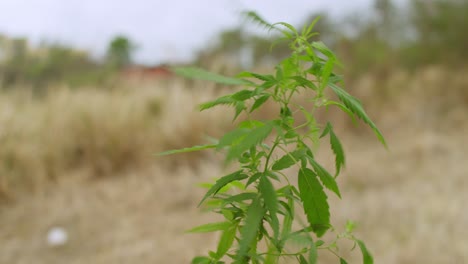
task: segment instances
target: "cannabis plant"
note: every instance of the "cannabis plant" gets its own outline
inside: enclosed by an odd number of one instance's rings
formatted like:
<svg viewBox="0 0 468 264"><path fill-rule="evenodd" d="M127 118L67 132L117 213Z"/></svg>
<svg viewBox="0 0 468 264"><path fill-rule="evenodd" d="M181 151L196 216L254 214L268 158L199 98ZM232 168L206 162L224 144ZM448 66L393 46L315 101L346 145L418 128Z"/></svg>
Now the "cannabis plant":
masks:
<svg viewBox="0 0 468 264"><path fill-rule="evenodd" d="M315 34L313 28L316 21L299 31L290 24L282 22L270 24L251 11L247 16L269 30L279 32L282 36L281 40L289 43L291 55L276 65L272 74L261 74L253 72L242 72L234 78L223 76L192 67L174 68L177 73L187 77L213 81L221 84L239 86L243 89L200 105L200 110L206 110L221 105L232 107L235 120L242 116L242 120L236 122L236 128L228 132L214 143L184 149L168 151L162 154L171 154L211 149L225 153L225 161L236 166L234 171L216 180L199 203L206 204L214 213L221 214L224 221L206 224L193 228L190 232L221 232L217 248L204 256L198 256L193 259L193 264L250 263L276 264L283 258L295 259L299 264L317 263L318 250L327 250L336 255L341 264L347 263L340 255L337 244L338 239L351 239L362 252L364 264L373 263L373 259L363 242L352 235L353 223L349 221L344 231L328 242L321 239L325 234L335 230L332 226L327 194L342 197L336 179L345 163L343 148L331 122L319 124L315 111L320 108L337 107L353 118L359 118L373 130L380 141L385 145L385 141L381 133L365 112L361 103L342 88L343 77L334 73L334 67L342 65L337 57L324 43L310 40ZM314 154L317 143L327 137L335 157L333 174L319 163ZM275 103L279 108L277 118L269 120L254 119L251 114L260 110L269 100ZM293 96L310 90L312 95L303 106L292 102ZM296 212L298 208L303 211L307 222L301 224L300 218ZM292 171L297 171L297 176L285 172L288 167ZM335 93L337 101L326 95Z"/></svg>

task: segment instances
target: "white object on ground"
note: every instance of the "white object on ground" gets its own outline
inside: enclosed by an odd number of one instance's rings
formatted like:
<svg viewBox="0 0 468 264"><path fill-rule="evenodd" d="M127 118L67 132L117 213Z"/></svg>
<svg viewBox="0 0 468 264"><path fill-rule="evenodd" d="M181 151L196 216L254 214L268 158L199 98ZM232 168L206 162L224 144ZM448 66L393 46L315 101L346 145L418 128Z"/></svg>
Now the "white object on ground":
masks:
<svg viewBox="0 0 468 264"><path fill-rule="evenodd" d="M54 247L61 246L67 243L68 239L68 235L65 229L64 229L60 227L54 227L50 229L47 234L47 241L48 245Z"/></svg>

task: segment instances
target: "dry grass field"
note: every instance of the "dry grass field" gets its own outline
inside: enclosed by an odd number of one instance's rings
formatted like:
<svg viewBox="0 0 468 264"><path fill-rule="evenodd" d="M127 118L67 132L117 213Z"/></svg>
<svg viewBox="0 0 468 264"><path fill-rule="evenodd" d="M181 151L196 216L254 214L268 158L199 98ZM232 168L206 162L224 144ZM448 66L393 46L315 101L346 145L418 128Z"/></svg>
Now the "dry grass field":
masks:
<svg viewBox="0 0 468 264"><path fill-rule="evenodd" d="M107 91L95 89L70 90L58 87L55 92L38 101L26 93L0 94L0 249L0 263L11 264L102 263L189 263L193 256L205 253L216 244L216 234L184 234L185 229L214 220L212 215L202 213L196 206L204 191L196 185L211 180L223 172L219 157L207 152L160 158L153 154L166 149L177 148L206 142L206 135L218 136L229 127L230 121L223 109L199 113L195 109L196 104L212 98L214 86L198 84L194 87L186 87L179 79L158 84L149 83ZM384 82L368 77L355 84L351 92L362 99L369 112L387 138L389 150L385 150L368 130L353 127L339 115L330 115L342 124L339 130L348 159L344 173L339 179L343 200L331 198L333 222L340 229L348 218L358 222L357 235L365 241L378 264L457 264L468 263L468 213L465 208L468 197L468 84L467 71L449 72L436 68L429 68L413 74L395 73ZM46 239L48 230L53 227L63 227L68 233L68 243L57 247L48 246ZM318 157L327 165L332 166L331 154L324 143ZM352 263L360 263L359 252L346 253ZM337 263L336 259L323 253L320 263ZM343 252L347 252L348 245L343 245Z"/></svg>

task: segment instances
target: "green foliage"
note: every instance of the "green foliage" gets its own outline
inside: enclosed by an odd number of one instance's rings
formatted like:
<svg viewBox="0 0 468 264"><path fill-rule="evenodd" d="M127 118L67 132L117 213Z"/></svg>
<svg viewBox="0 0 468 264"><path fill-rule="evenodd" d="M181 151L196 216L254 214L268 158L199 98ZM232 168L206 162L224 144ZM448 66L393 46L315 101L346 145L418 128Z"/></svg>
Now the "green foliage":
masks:
<svg viewBox="0 0 468 264"><path fill-rule="evenodd" d="M328 122L321 136L319 137L321 138L329 134L330 139L330 143L332 150L335 155L335 164L336 172L335 177L340 173L341 167L345 165L345 157L342 145L335 133L334 133L332 125Z"/></svg>
<svg viewBox="0 0 468 264"><path fill-rule="evenodd" d="M240 170L235 172L228 175L222 177L218 180L216 182L209 190L203 198L200 203L201 204L207 198L211 196L216 194L220 189L227 185L227 184L236 180L242 180L248 177L247 175L242 174L242 170Z"/></svg>
<svg viewBox="0 0 468 264"><path fill-rule="evenodd" d="M257 256L249 256L249 251L256 251L256 241L255 239L258 235L260 229L260 225L265 215L265 208L262 206L260 198L257 198L249 205L246 211L245 216L244 226L240 229L240 235L239 248L234 259L238 263L247 263L250 258L253 257L255 258Z"/></svg>
<svg viewBox="0 0 468 264"><path fill-rule="evenodd" d="M212 223L199 226L192 229L187 232L199 233L210 232L216 231L225 230L226 230L231 227L231 224L228 222L220 222L218 223Z"/></svg>
<svg viewBox="0 0 468 264"><path fill-rule="evenodd" d="M468 1L464 0L411 0L410 7L409 21L413 26L416 33L416 41L409 42L405 47L402 59L404 63L414 67L418 63L431 64L438 63L455 64L465 63L465 61L459 59L468 57L468 38L466 33L466 26L468 23Z"/></svg>
<svg viewBox="0 0 468 264"><path fill-rule="evenodd" d="M176 72L184 76L217 82L222 84L244 86L242 90L221 97L201 105L199 109L204 110L221 105L233 107L235 120L242 112L247 119L238 123L236 128L222 136L216 144L207 145L165 152L169 154L214 148L225 153L226 162L234 162L239 168L234 172L219 178L209 189L200 202L211 201L212 210L225 218L224 222L207 224L194 228L192 232L221 231L221 236L216 252L194 258L192 263L224 263L229 259L234 263L278 263L282 257L295 257L299 263L317 263L320 250L327 250L336 255L341 263L346 263L337 250L336 243L337 239L348 239L354 241L362 251L364 264L373 263L373 259L363 242L352 235L354 224L349 221L345 231L328 244L318 239L333 229L327 195L327 190L342 198L336 179L345 163L345 155L341 143L330 122L323 126L318 123L313 114L317 108L335 105L353 117L358 117L373 129L379 140L385 145L385 140L358 100L337 85L342 80L334 71L335 65L342 65L331 49L321 42L310 39L317 34L312 31L316 20L299 32L291 25L283 22L270 24L254 13L247 13L250 19L268 29L281 33L292 54L275 66L275 75L244 72L234 78L226 77L194 68L177 68ZM330 174L315 158L309 145L315 145L328 134L331 149L335 155L335 175ZM272 101L281 108L277 118L269 120L254 120L250 114L261 109L266 101ZM291 99L304 90L310 90L315 95L309 98L311 105L303 106L291 103ZM301 207L307 219L306 225L297 230L293 230L293 223L297 218L295 206ZM297 168L297 186L291 183L290 177L283 170ZM328 88L338 96L339 102L333 101L325 96ZM303 113L306 123L299 123L295 113ZM233 193L229 191L235 185L240 192Z"/></svg>
<svg viewBox="0 0 468 264"><path fill-rule="evenodd" d="M100 83L107 77L108 73L105 69L101 68L99 64L93 61L88 53L81 51L59 44L49 44L45 43L35 49L31 47L26 39L11 39L0 36L0 52L3 56L0 59L0 86L8 88L24 84L31 85L39 93L45 90L47 86L53 83L66 83L72 86L85 85L91 83Z"/></svg>
<svg viewBox="0 0 468 264"><path fill-rule="evenodd" d="M386 145L385 139L377 127L373 122L368 116L364 110L361 102L349 94L344 90L338 86L332 83L329 83L330 88L334 91L340 100L345 106L348 110L361 119L372 128L374 132L382 144Z"/></svg>
<svg viewBox="0 0 468 264"><path fill-rule="evenodd" d="M237 78L232 78L223 76L221 75L206 71L205 70L193 67L174 67L173 70L176 74L178 74L182 76L189 77L197 79L205 80L227 85L242 85L250 83Z"/></svg>
<svg viewBox="0 0 468 264"><path fill-rule="evenodd" d="M320 237L329 229L330 225L330 219L329 206L327 201L327 197L324 191L322 186L319 181L316 174L312 170L305 168L301 168L298 178L298 182L301 200L304 208L304 212L307 216L308 221L314 232Z"/></svg>
<svg viewBox="0 0 468 264"><path fill-rule="evenodd" d="M185 153L197 151L214 148L216 148L218 145L211 144L209 145L193 146L193 147L181 149L176 150L172 150L160 153L158 154L161 156L174 154L179 153Z"/></svg>
<svg viewBox="0 0 468 264"><path fill-rule="evenodd" d="M360 240L356 240L357 243L362 253L363 257L363 263L366 264L372 264L373 262L373 258L371 254L369 252L365 244Z"/></svg>
<svg viewBox="0 0 468 264"><path fill-rule="evenodd" d="M132 61L132 53L135 49L135 45L131 41L130 39L125 36L120 35L113 38L110 42L107 48L107 63L112 67L119 69L129 65Z"/></svg>

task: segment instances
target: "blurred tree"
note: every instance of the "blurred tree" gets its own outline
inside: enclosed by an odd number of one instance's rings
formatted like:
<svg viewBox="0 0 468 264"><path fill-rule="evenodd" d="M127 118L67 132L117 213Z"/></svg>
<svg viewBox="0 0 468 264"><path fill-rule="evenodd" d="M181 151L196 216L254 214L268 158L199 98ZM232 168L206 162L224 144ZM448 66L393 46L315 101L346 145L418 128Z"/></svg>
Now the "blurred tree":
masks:
<svg viewBox="0 0 468 264"><path fill-rule="evenodd" d="M8 38L5 36L1 34L0 35L0 64L2 64L6 58L6 53Z"/></svg>
<svg viewBox="0 0 468 264"><path fill-rule="evenodd" d="M219 55L219 54L223 54L226 58L232 65L236 67L241 65L246 67L250 62L251 58L247 58L251 55L246 51L250 49L248 37L241 26L236 28L224 31L220 34L217 47L216 47L214 52Z"/></svg>
<svg viewBox="0 0 468 264"><path fill-rule="evenodd" d="M397 23L403 19L399 16L396 8L392 0L375 0L374 5L375 12L376 16L376 26L379 30L378 37L383 40L392 45L397 44L400 39L400 36L396 36L398 35L402 28L400 26L400 30L397 30L398 26Z"/></svg>
<svg viewBox="0 0 468 264"><path fill-rule="evenodd" d="M412 44L407 46L407 52L405 52L403 57L412 61L418 61L425 64L430 64L439 62L443 62L452 64L465 63L459 59L468 57L468 36L466 33L468 22L468 0L411 0L410 19L415 32L415 40Z"/></svg>
<svg viewBox="0 0 468 264"><path fill-rule="evenodd" d="M55 44L43 43L38 47L30 47L27 40L22 38L12 38L4 37L0 39L0 86L5 89L27 86L33 88L35 92L40 93L45 92L51 83L65 83L73 86L78 85L102 83L108 73L102 69L99 64L93 61L87 52L79 51L61 44Z"/></svg>
<svg viewBox="0 0 468 264"><path fill-rule="evenodd" d="M217 49L220 51L232 53L237 54L247 42L247 38L245 33L241 27L238 27L233 29L222 31L219 37L219 43Z"/></svg>
<svg viewBox="0 0 468 264"><path fill-rule="evenodd" d="M1 34L0 35L0 90L4 84L5 68L4 64L5 64L6 57L6 53L7 37Z"/></svg>
<svg viewBox="0 0 468 264"><path fill-rule="evenodd" d="M111 67L119 69L129 65L132 61L132 54L136 47L133 43L127 36L120 35L113 38L110 42L107 49L107 62Z"/></svg>
<svg viewBox="0 0 468 264"><path fill-rule="evenodd" d="M198 52L196 62L199 66L211 69L224 74L229 74L229 72L235 71L239 66L246 67L251 66L251 57L249 40L250 36L244 31L242 27L237 27L221 31L213 45L205 47L204 49Z"/></svg>
<svg viewBox="0 0 468 264"><path fill-rule="evenodd" d="M7 87L21 80L22 78L22 74L27 66L28 50L28 43L27 39L23 38L16 38L8 40L5 46L5 60L3 69L2 86Z"/></svg>
<svg viewBox="0 0 468 264"><path fill-rule="evenodd" d="M29 81L33 82L37 85L44 85L53 82L59 82L64 81L69 84L74 85L83 84L87 82L93 82L98 80L91 77L100 72L97 64L93 62L87 52L79 51L73 49L59 44L53 44L51 45L47 45L44 52L39 56L30 58L30 66L25 73Z"/></svg>
<svg viewBox="0 0 468 264"><path fill-rule="evenodd" d="M290 50L286 42L280 42L278 36L265 37L261 36L252 36L250 41L252 48L252 54L254 63L258 65L268 65L275 64L279 61L285 58L290 54Z"/></svg>

